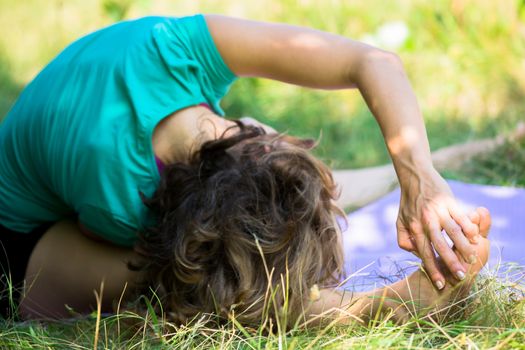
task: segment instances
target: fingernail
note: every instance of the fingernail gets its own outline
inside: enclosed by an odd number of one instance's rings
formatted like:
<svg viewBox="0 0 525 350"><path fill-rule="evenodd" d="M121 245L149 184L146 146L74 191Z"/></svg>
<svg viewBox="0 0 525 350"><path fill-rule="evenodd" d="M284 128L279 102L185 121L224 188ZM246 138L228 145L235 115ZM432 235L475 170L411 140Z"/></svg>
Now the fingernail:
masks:
<svg viewBox="0 0 525 350"><path fill-rule="evenodd" d="M456 274L457 276L460 280L464 280L465 278L465 273L463 271L459 270Z"/></svg>
<svg viewBox="0 0 525 350"><path fill-rule="evenodd" d="M479 237L477 234L472 237L472 241L475 245L476 244L479 242Z"/></svg>
<svg viewBox="0 0 525 350"><path fill-rule="evenodd" d="M440 290L444 288L444 283L441 281L437 281L436 284L436 288L437 286L438 290Z"/></svg>
<svg viewBox="0 0 525 350"><path fill-rule="evenodd" d="M477 261L477 256L475 255L471 255L469 258L469 263L471 264L475 264Z"/></svg>

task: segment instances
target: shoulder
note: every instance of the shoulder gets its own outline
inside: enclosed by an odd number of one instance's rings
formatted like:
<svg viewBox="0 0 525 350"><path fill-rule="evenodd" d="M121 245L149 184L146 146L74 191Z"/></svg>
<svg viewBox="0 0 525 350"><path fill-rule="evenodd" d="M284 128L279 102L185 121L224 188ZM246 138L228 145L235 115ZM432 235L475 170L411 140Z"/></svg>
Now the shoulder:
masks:
<svg viewBox="0 0 525 350"><path fill-rule="evenodd" d="M203 143L221 137L224 132L235 125L235 123L216 114L208 108L201 105L196 105L185 108L178 111L163 119L155 128L152 141L155 155L159 158L166 164L171 164L177 162L184 162L188 160L192 152L198 150Z"/></svg>

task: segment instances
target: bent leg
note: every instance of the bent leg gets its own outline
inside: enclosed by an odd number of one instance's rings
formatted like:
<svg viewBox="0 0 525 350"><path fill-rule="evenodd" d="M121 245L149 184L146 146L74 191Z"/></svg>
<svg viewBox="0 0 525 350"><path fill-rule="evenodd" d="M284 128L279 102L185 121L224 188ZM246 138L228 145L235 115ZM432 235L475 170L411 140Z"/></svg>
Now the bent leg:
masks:
<svg viewBox="0 0 525 350"><path fill-rule="evenodd" d="M392 163L387 165L351 170L333 170L334 181L341 187L341 195L337 203L341 208L356 208L363 207L393 190L398 184L396 174ZM458 170L471 158L493 151L507 140L514 141L519 141L525 137L525 124L519 124L516 129L511 135L471 141L466 143L448 146L432 152L432 160L435 167L438 171L453 170Z"/></svg>
<svg viewBox="0 0 525 350"><path fill-rule="evenodd" d="M134 251L102 242L98 242L84 236L74 221L62 221L51 227L40 240L32 252L26 272L26 283L20 306L20 315L24 318L52 319L63 318L71 316L68 307L79 313L86 313L96 309L97 304L94 291L100 292L101 284L104 283L102 310L111 311L113 300L118 300L124 291L127 283L133 283L137 276L127 268L127 262L134 258Z"/></svg>
<svg viewBox="0 0 525 350"><path fill-rule="evenodd" d="M396 187L398 183L395 171L392 164L387 165L353 170L337 170L333 171L333 175L335 182L341 187L341 194L336 203L342 208L352 210L366 205L378 199L391 191Z"/></svg>
<svg viewBox="0 0 525 350"><path fill-rule="evenodd" d="M432 153L432 159L435 167L438 171L449 170L459 170L463 165L467 161L473 157L491 152L506 142L504 141L518 142L525 137L525 124L520 123L512 133L508 136L500 135L493 138L489 138L467 142L462 144L454 145L440 149Z"/></svg>

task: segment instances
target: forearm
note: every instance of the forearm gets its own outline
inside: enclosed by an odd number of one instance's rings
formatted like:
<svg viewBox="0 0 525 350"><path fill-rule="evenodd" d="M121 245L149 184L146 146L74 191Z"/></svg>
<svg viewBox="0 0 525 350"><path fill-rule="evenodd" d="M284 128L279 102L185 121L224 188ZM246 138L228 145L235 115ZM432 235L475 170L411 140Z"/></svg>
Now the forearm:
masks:
<svg viewBox="0 0 525 350"><path fill-rule="evenodd" d="M317 300L308 300L306 312L307 323L317 325L326 325L334 322L338 324L364 323L364 319L370 310L368 307L363 307L365 301L372 291L356 293L350 291L330 289L321 289Z"/></svg>
<svg viewBox="0 0 525 350"><path fill-rule="evenodd" d="M405 180L422 171L428 171L433 169L427 136L424 124L418 104L400 60L395 55L378 50L372 52L361 62L357 82L357 86L379 124L401 185L403 186Z"/></svg>
<svg viewBox="0 0 525 350"><path fill-rule="evenodd" d="M324 325L335 323L341 325L355 324L368 325L370 320L380 315L377 314L398 308L399 304L391 301L396 300L400 297L389 287L387 286L364 292L356 292L341 290L324 289L320 291L319 299L311 301L306 315L309 324Z"/></svg>

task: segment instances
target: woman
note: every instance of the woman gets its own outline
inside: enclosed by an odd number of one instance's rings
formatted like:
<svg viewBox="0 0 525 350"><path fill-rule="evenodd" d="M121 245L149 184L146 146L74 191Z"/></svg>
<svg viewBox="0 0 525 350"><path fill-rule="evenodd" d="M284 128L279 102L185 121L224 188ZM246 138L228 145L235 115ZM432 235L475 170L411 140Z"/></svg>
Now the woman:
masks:
<svg viewBox="0 0 525 350"><path fill-rule="evenodd" d="M223 119L219 103L236 77L257 76L313 88L330 89L359 88L381 128L402 189L398 226L398 245L419 255L434 286L449 297L449 286L467 277L471 263L478 272L486 257L485 241L488 213L481 211L468 216L461 212L447 184L433 167L426 134L417 102L397 56L336 35L279 24L268 24L217 16L197 16L181 18L152 17L120 23L88 35L69 46L28 85L0 128L0 217L2 240L10 260L15 248L20 259L9 266L15 284L26 276L28 280L20 311L27 317L66 315L65 303L80 311L92 307L92 291L104 276L107 303L118 297L125 282L138 279L123 263L133 255L132 246L145 259L136 263L146 272L144 283L152 283L177 319L184 321L197 311L209 311L213 303L221 313L237 304L247 322L261 317L265 289L278 282L285 271L291 272L292 306L298 311L307 289L316 284L329 288L341 275L341 254L336 224L335 187L328 169L307 152L312 142L263 133L264 126L248 126ZM449 248L441 232L444 228L456 248ZM226 229L243 235L223 235ZM249 249L250 254L241 259L243 248ZM265 271L264 279L251 271ZM235 205L236 198L247 207Z"/></svg>

